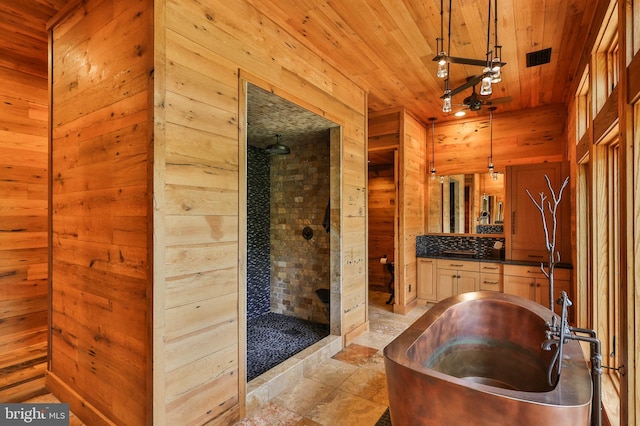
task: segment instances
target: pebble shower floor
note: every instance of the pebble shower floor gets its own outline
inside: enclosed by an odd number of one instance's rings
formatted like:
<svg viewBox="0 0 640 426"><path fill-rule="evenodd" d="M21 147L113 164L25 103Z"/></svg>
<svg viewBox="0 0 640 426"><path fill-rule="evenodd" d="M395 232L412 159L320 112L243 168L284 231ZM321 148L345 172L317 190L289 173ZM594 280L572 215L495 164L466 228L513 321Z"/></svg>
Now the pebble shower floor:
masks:
<svg viewBox="0 0 640 426"><path fill-rule="evenodd" d="M274 313L267 313L247 321L247 381L250 381L294 355L329 335L329 324L318 323L286 315Z"/></svg>

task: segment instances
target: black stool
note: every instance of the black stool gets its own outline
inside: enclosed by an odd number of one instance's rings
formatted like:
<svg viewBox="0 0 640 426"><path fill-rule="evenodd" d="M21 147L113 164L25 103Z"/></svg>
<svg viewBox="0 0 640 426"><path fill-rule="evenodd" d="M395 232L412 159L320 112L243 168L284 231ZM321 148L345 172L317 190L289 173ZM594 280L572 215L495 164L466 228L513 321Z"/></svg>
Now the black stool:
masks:
<svg viewBox="0 0 640 426"><path fill-rule="evenodd" d="M390 291L391 294L389 298L386 303L387 304L393 304L394 302L394 263L392 262L386 264L387 268L391 275L391 278L389 283Z"/></svg>

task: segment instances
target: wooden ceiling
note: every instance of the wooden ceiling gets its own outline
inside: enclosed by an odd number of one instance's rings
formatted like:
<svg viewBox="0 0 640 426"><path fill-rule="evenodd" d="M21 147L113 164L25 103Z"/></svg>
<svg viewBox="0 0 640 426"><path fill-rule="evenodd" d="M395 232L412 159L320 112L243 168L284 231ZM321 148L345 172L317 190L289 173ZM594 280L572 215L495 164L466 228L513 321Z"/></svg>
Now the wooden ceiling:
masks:
<svg viewBox="0 0 640 426"><path fill-rule="evenodd" d="M378 111L402 105L426 123L431 116L442 120L453 119L452 115L442 113L443 81L435 76L437 64L432 60L436 54L436 38L440 36L440 0L248 0L273 20L367 91L370 111ZM492 97L513 97L511 102L499 105L500 111L518 110L559 103L566 103L570 86L586 40L597 2L578 0L498 0L498 28L499 42L502 46L502 58L507 64L503 70L502 82L494 86ZM451 37L451 56L484 59L486 51L487 23L487 0L452 0ZM451 64L451 89L465 82L467 77L481 73L481 67ZM526 53L552 48L551 63L527 68ZM453 98L453 104L462 104L463 99L471 93L469 89ZM447 16L445 12L445 38L447 31ZM463 107L454 105L454 111ZM446 10L449 2L444 0Z"/></svg>
<svg viewBox="0 0 640 426"><path fill-rule="evenodd" d="M367 91L370 112L403 106L426 124L431 116L441 121L453 119L452 115L442 113L443 81L435 76L437 65L432 60L436 53L436 38L440 36L440 0L247 0L308 47ZM580 58L576 55L582 51L596 7L602 0L596 2L580 0L498 0L498 31L503 60L508 63L503 70L501 83L494 85L494 94L489 98L511 97L512 101L499 106L499 112L521 110L545 105L566 103L571 83ZM3 0L0 9L0 65L12 67L19 63L22 70L46 79L47 45L46 22L66 4L68 0ZM487 0L452 0L451 55L483 60L486 50L487 16ZM451 64L450 87L456 87L481 71L480 67ZM552 48L551 63L531 68L526 67L526 53L547 48ZM462 108L463 99L471 93L469 89L453 97L454 111ZM480 111L466 117L487 113L484 106ZM446 11L449 2L444 0ZM445 37L447 20L445 13ZM263 129L271 133L275 129Z"/></svg>

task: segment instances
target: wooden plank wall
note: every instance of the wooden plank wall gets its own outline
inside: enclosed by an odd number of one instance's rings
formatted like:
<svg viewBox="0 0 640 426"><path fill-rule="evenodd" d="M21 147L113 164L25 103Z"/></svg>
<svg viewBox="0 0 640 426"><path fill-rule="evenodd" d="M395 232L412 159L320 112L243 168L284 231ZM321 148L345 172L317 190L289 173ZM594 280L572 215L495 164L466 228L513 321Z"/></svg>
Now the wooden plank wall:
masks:
<svg viewBox="0 0 640 426"><path fill-rule="evenodd" d="M153 74L152 0L88 0L74 3L51 22L52 66L51 80L52 88L52 265L51 356L46 386L61 400L70 402L72 410L87 424L116 424L139 425L151 423L150 301L151 279L149 224L151 216L150 202L152 125L151 107Z"/></svg>
<svg viewBox="0 0 640 426"><path fill-rule="evenodd" d="M244 283L240 279L244 274L245 255L240 240L245 226L242 181L239 160L245 157L243 84L239 85L239 74L253 83L326 117L342 126L342 153L338 163L331 167L342 176L338 226L334 227L334 199L332 194L332 229L342 229L340 262L333 275L338 282L332 283L332 307L341 306L341 334L358 333L366 322L366 97L362 90L271 22L269 18L244 1L205 3L182 0L156 1L155 127L154 306L154 425L199 424L212 420L217 424L231 423L244 412ZM336 288L342 300L333 299Z"/></svg>
<svg viewBox="0 0 640 426"><path fill-rule="evenodd" d="M504 172L507 165L535 164L547 161L554 162L566 160L566 131L567 111L564 105L557 104L513 112L500 113L498 109L493 116L493 158L496 171ZM465 173L487 173L490 131L488 114L475 117L459 119L435 124L435 166L439 175L445 175Z"/></svg>
<svg viewBox="0 0 640 426"><path fill-rule="evenodd" d="M425 233L425 190L427 159L426 152L426 129L424 125L405 111L401 121L402 125L400 156L400 180L402 184L400 188L400 200L399 213L401 225L399 231L399 267L395 268L398 275L396 294L397 301L393 308L395 312L404 313L408 311L410 304L417 299L417 276L416 237Z"/></svg>
<svg viewBox="0 0 640 426"><path fill-rule="evenodd" d="M0 402L18 402L43 392L47 355L48 289L48 252L47 248L48 218L47 214L48 158L47 122L48 117L47 70L47 37L45 23L56 11L54 4L27 4L23 2L11 2L2 5L0 12L2 35L0 42L0 146Z"/></svg>

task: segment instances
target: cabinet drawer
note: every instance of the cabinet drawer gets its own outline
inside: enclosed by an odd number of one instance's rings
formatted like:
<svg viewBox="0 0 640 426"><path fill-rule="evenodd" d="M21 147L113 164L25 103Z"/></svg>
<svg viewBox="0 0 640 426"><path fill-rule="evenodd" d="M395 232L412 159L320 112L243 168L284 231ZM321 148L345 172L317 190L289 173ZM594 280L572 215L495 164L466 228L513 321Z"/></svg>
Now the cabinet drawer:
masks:
<svg viewBox="0 0 640 426"><path fill-rule="evenodd" d="M480 273L480 290L489 290L493 291L502 292L502 275L498 273Z"/></svg>
<svg viewBox="0 0 640 426"><path fill-rule="evenodd" d="M546 277L541 270L539 265L508 265L504 265L504 276L512 276L529 277L539 279L546 279ZM554 278L557 280L570 280L571 273L570 269L556 267L554 270Z"/></svg>
<svg viewBox="0 0 640 426"><path fill-rule="evenodd" d="M502 274L503 266L501 263L480 262L480 272L483 273L489 273Z"/></svg>
<svg viewBox="0 0 640 426"><path fill-rule="evenodd" d="M437 259L437 269L448 269L462 271L479 272L479 262L475 261L467 261L452 259Z"/></svg>
<svg viewBox="0 0 640 426"><path fill-rule="evenodd" d="M519 250L517 249L512 249L511 254L511 259L520 261L543 262L548 262L548 254L546 251L526 249Z"/></svg>
<svg viewBox="0 0 640 426"><path fill-rule="evenodd" d="M504 265L504 276L514 276L536 278L543 278L545 277L543 273L540 269L540 265Z"/></svg>

